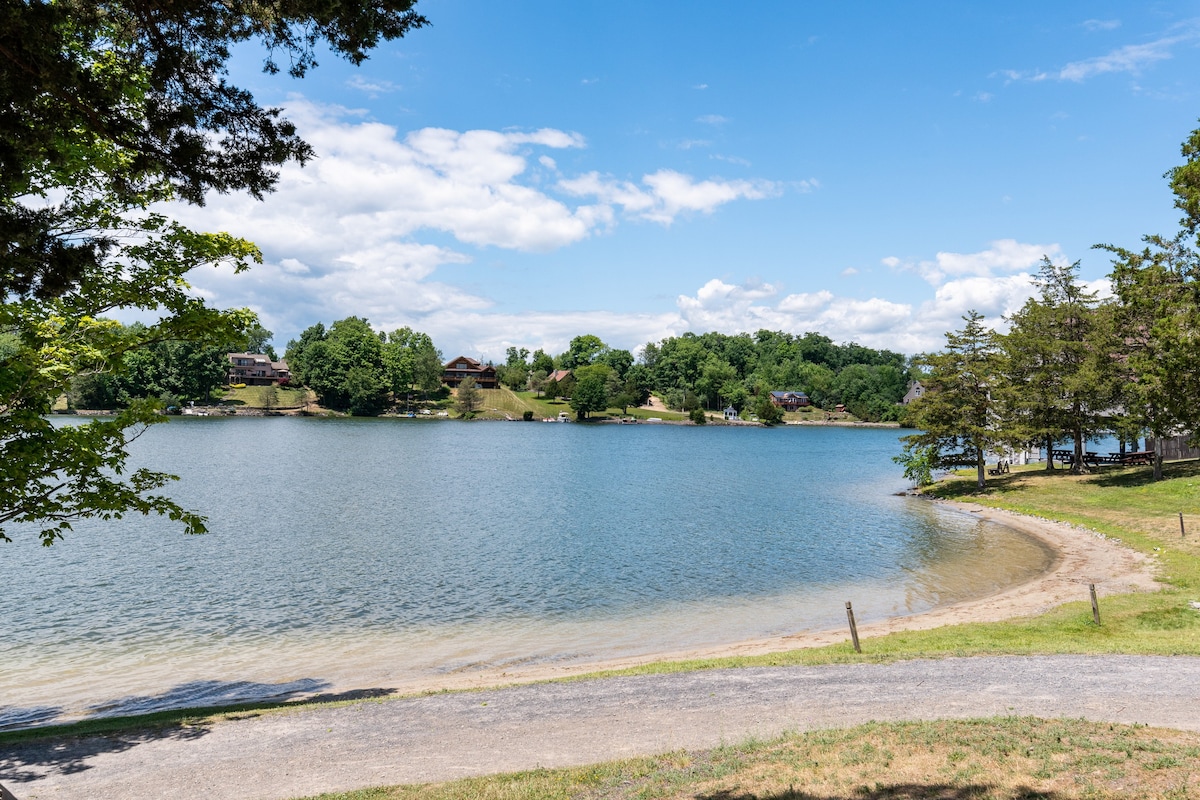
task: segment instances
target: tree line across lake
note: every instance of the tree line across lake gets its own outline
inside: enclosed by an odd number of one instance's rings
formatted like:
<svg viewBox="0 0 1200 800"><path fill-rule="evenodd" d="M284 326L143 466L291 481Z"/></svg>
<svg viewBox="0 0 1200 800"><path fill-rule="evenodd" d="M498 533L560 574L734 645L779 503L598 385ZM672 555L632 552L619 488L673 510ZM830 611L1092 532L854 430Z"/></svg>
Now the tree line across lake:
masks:
<svg viewBox="0 0 1200 800"><path fill-rule="evenodd" d="M686 412L734 408L772 422L780 412L768 401L771 390L803 391L818 409L841 404L858 419L894 422L902 418L901 400L914 374L905 355L854 344L837 344L822 334L759 330L756 334L688 333L645 345L636 357L628 350L610 347L594 334L575 336L565 352L552 356L540 349L508 347L505 362L495 365L498 383L514 390L567 398L580 417L609 409L643 405L655 393L670 407ZM326 326L319 322L288 343L285 355L292 377L291 384L311 388L324 408L372 416L415 399L445 398L443 355L427 334L404 327L388 333L374 330L365 318L351 316ZM219 399L228 376L228 352L264 353L276 360L270 333L254 320L243 335L219 343L182 340L159 341L133 349L125 357L122 369L77 375L67 396L76 408L124 408L137 399L153 398L170 407ZM137 342L145 331L140 324L124 327L112 323L117 333Z"/></svg>
<svg viewBox="0 0 1200 800"><path fill-rule="evenodd" d="M644 404L653 392L669 406L685 411L704 408L716 411L728 405L770 417L768 393L774 390L803 391L818 408L841 404L858 417L871 420L897 420L911 373L905 355L852 344L839 345L815 332L799 336L784 332L761 330L755 334L689 333L645 345L636 358L629 350L610 347L594 334L575 336L566 351L553 357L540 349L508 347L505 362L495 366L498 382L514 390L571 398L572 407L581 417L613 407L625 408ZM325 407L373 415L416 394L427 396L442 389L442 356L427 335L404 327L391 333L376 333L364 318L352 317L334 322L327 330L322 323L312 326L288 345L286 356L294 381L313 388Z"/></svg>

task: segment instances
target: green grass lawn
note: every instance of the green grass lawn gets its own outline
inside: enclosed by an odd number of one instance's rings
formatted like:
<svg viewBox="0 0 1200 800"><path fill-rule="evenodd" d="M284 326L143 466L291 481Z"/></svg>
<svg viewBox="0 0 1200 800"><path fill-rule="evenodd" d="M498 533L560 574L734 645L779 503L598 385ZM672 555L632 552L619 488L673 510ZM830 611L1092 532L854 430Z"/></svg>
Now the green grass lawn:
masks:
<svg viewBox="0 0 1200 800"><path fill-rule="evenodd" d="M575 413L567 400L537 395L529 391L514 392L506 387L481 390L481 408L475 418L505 418L505 413L515 419L521 419L525 410L532 411L535 420L555 418L564 410L574 421ZM655 417L665 420L684 420L688 415L677 412L655 410L647 408L630 407L623 412L621 408L613 407L603 412L593 413L590 418L598 421L609 418L630 417L640 419Z"/></svg>
<svg viewBox="0 0 1200 800"><path fill-rule="evenodd" d="M304 406L307 399L315 403L315 397L307 388L251 386L228 387L220 399L224 403L246 408L282 409L289 408L298 408Z"/></svg>

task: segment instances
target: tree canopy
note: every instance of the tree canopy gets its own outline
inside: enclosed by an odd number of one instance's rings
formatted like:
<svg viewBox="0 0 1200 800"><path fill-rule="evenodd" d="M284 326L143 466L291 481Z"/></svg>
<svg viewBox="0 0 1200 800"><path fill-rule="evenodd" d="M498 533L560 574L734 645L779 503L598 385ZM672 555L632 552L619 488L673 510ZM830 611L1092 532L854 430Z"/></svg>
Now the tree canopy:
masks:
<svg viewBox="0 0 1200 800"><path fill-rule="evenodd" d="M157 205L170 200L202 204L208 192L247 192L258 198L274 187L282 163L308 160L314 153L277 109L261 107L249 92L227 82L227 65L233 45L255 39L266 48L265 70L275 72L282 60L296 78L315 65L319 45L358 64L379 41L396 38L427 23L412 11L413 0L289 0L267 3L181 1L165 4L140 0L19 0L0 7L0 233L0 509L0 538L9 522L39 523L42 542L50 544L80 518L156 512L184 521L189 531L203 530L202 518L151 492L171 480L168 474L141 469L124 478L128 440L158 418L153 402L134 401L115 420L79 425L53 425L44 416L81 375L121 373L139 350L166 341L248 341L255 321L248 312L213 310L189 293L185 275L198 266L228 263L240 271L261 258L255 246L226 233L194 233L165 216ZM105 316L135 308L160 319L136 331L125 330Z"/></svg>

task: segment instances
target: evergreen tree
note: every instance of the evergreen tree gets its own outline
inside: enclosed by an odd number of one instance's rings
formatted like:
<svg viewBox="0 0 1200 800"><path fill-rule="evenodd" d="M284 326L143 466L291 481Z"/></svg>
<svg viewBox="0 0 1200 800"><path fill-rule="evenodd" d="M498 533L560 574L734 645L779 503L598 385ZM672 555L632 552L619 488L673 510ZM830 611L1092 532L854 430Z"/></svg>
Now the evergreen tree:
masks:
<svg viewBox="0 0 1200 800"><path fill-rule="evenodd" d="M921 357L917 363L929 371L922 381L927 391L909 406L914 424L923 432L903 437L904 453L897 459L906 466L906 475L913 476L910 465L925 464L940 467L969 465L976 467L978 487L985 487L985 452L1002 440L998 425L996 401L992 398L1000 379L997 336L982 324L983 316L972 310L962 318L966 324L960 331L946 333L947 345L943 352Z"/></svg>
<svg viewBox="0 0 1200 800"><path fill-rule="evenodd" d="M470 419L480 407L482 403L482 394L473 377L468 376L460 381L455 391L455 406L461 417Z"/></svg>
<svg viewBox="0 0 1200 800"><path fill-rule="evenodd" d="M1104 325L1095 293L1084 290L1078 280L1079 261L1069 265L1055 263L1044 257L1034 283L1039 293L1010 318L1010 333L1000 339L1003 351L1005 380L993 395L1001 402L1005 430L1011 441L1024 445L1035 441L1049 452L1057 440L1068 437L1074 442L1073 472L1085 471L1084 456L1086 441L1111 427L1112 393L1112 345L1109 326ZM1052 460L1047 457L1047 469L1052 468Z"/></svg>

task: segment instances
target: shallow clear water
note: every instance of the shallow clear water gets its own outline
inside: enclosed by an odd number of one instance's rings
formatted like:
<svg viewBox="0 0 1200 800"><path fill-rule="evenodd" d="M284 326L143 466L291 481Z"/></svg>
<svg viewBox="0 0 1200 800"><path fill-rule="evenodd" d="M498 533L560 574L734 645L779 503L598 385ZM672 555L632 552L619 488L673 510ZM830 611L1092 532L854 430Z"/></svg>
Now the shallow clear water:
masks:
<svg viewBox="0 0 1200 800"><path fill-rule="evenodd" d="M27 531L13 530L14 543L0 546L7 581L0 654L0 728L92 713L118 713L328 690L415 685L433 676L527 663L574 663L733 642L843 624L845 600L853 600L860 621L912 613L1023 580L1048 566L1049 553L1024 535L894 494L906 485L891 457L899 451L895 430L789 427L781 429L279 418L176 419L150 430L134 445L137 462L181 475L171 495L208 515L210 534L190 538L161 518L81 523L65 542L42 549Z"/></svg>

